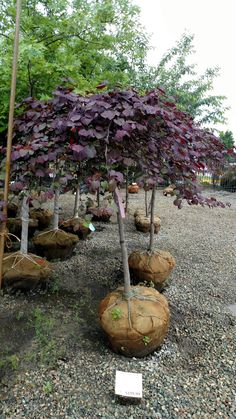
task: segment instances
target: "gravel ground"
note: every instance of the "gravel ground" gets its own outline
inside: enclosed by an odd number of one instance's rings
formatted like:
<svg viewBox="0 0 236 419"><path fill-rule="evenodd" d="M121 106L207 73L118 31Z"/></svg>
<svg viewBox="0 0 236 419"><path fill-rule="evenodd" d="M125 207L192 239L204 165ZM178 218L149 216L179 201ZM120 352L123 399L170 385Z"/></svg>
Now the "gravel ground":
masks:
<svg viewBox="0 0 236 419"><path fill-rule="evenodd" d="M119 418L210 418L236 418L236 390L235 386L236 368L235 356L236 350L235 318L227 306L236 304L236 271L235 267L236 243L236 194L211 191L206 193L232 205L228 209L211 209L186 205L180 210L173 206L171 197L165 197L158 190L156 210L162 221L161 231L155 238L156 248L167 250L176 258L177 265L164 292L170 304L171 320L169 332L160 350L143 359L127 358L114 354L109 348L98 323L96 314L99 301L110 290L121 284L122 278L120 251L115 218L108 224L96 224L97 230L91 239L79 243L73 257L69 261L55 263L55 280L51 289L24 295L12 295L3 294L0 298L0 312L2 325L0 342L7 342L2 355L7 359L2 373L0 418L36 418L102 418L106 419ZM139 402L125 402L114 395L115 370L143 373L143 399ZM125 225L129 251L146 248L149 236L135 231L132 214L135 208L142 206L144 195L142 191L137 195L130 195L130 212ZM73 195L62 196L63 213L69 217L72 207Z"/></svg>

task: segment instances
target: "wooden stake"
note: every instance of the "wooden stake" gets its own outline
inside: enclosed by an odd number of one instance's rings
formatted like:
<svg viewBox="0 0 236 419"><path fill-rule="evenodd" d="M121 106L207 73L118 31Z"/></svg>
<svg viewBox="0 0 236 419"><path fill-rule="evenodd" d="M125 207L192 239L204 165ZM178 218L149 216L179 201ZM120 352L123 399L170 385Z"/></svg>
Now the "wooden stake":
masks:
<svg viewBox="0 0 236 419"><path fill-rule="evenodd" d="M15 26L14 47L13 57L12 72L11 89L10 100L9 113L8 124L7 145L7 149L5 169L4 197L4 201L8 201L10 177L11 150L12 148L13 124L15 103L16 85L17 66L19 45L20 20L21 8L21 0L17 0L16 7L16 22ZM0 289L2 288L3 266L3 260L5 239L6 225L6 220L2 224L2 233L3 233L0 237ZM7 217L7 207L3 206L3 212Z"/></svg>

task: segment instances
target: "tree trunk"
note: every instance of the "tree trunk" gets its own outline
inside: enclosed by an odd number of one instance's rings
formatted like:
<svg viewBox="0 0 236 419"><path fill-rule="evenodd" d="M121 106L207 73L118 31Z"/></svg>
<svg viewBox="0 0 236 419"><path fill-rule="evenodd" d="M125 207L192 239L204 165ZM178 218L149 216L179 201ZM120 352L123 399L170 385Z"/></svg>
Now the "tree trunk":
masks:
<svg viewBox="0 0 236 419"><path fill-rule="evenodd" d="M58 230L59 226L59 199L60 193L59 188L56 188L54 192L54 206L53 223L53 228L54 230Z"/></svg>
<svg viewBox="0 0 236 419"><path fill-rule="evenodd" d="M21 213L22 226L21 237L21 242L20 251L21 253L26 255L28 252L28 235L29 215L29 208L28 195L25 195L23 199Z"/></svg>
<svg viewBox="0 0 236 419"><path fill-rule="evenodd" d="M145 214L147 218L148 216L148 195L146 189L145 191Z"/></svg>
<svg viewBox="0 0 236 419"><path fill-rule="evenodd" d="M75 198L74 209L73 214L74 218L78 218L79 216L79 207L80 191L80 187L78 184L77 186Z"/></svg>
<svg viewBox="0 0 236 419"><path fill-rule="evenodd" d="M128 189L129 183L129 181L128 170L127 168L126 175L126 181L125 196L125 213L129 212L128 211L129 197Z"/></svg>
<svg viewBox="0 0 236 419"><path fill-rule="evenodd" d="M148 251L151 252L153 251L154 239L154 228L155 230L154 223L154 218L155 200L155 193L156 191L155 186L152 191L151 202L151 207L150 224L150 239L149 244Z"/></svg>
<svg viewBox="0 0 236 419"><path fill-rule="evenodd" d="M119 231L120 243L122 255L122 260L124 276L124 296L125 298L129 298L131 289L130 280L130 275L128 261L128 255L127 246L125 240L124 229L124 225L119 206L117 206L118 208L117 216Z"/></svg>
<svg viewBox="0 0 236 419"><path fill-rule="evenodd" d="M100 188L98 188L97 191L97 206L100 207Z"/></svg>

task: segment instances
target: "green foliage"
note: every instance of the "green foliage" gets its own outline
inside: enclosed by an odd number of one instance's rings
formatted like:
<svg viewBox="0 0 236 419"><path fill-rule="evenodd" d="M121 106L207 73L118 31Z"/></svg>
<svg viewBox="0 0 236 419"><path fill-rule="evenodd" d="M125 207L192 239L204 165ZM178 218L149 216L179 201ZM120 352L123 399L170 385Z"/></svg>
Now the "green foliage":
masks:
<svg viewBox="0 0 236 419"><path fill-rule="evenodd" d="M30 324L34 327L36 336L36 339L43 345L47 344L49 338L51 333L54 322L53 318L48 317L43 313L41 309L37 307L34 311L33 315L33 319Z"/></svg>
<svg viewBox="0 0 236 419"><path fill-rule="evenodd" d="M17 102L28 96L33 96L39 99L44 99L50 96L55 86L61 84L63 79L76 87L78 93L84 94L95 90L96 86L103 80L108 80L110 85L115 85L118 81L121 87L132 83L134 73L143 66L148 43L148 37L142 30L139 20L139 9L125 0L72 0L43 0L22 0L20 49L18 69L17 96ZM6 130L10 86L15 18L15 0L2 0L0 7L0 72L1 76L0 87L1 100L0 111L0 132Z"/></svg>
<svg viewBox="0 0 236 419"><path fill-rule="evenodd" d="M236 166L233 166L228 169L221 178L220 181L220 186L224 189L231 192L235 192L236 190Z"/></svg>
<svg viewBox="0 0 236 419"><path fill-rule="evenodd" d="M57 341L53 336L53 326L55 326L55 317L50 317L44 314L41 309L37 307L34 311L32 320L30 322L30 326L34 326L33 327L35 331L37 347L38 347L38 352L28 353L25 357L30 361L35 360L39 357L40 362L44 364L49 365L53 364L59 357L63 357L65 351L63 346L59 346Z"/></svg>
<svg viewBox="0 0 236 419"><path fill-rule="evenodd" d="M142 340L145 346L146 346L150 343L151 339L149 336L144 336Z"/></svg>
<svg viewBox="0 0 236 419"><path fill-rule="evenodd" d="M203 75L198 76L196 64L189 64L189 57L195 52L193 42L195 36L191 35L183 34L175 46L165 53L157 67L153 67L148 70L141 73L137 82L143 90L160 86L169 94L174 97L178 105L181 110L189 113L194 119L202 124L212 123L213 124L225 122L224 114L227 109L223 104L226 97L214 95L210 93L213 87L214 80L219 74L219 67L207 68Z"/></svg>
<svg viewBox="0 0 236 419"><path fill-rule="evenodd" d="M19 359L17 355L13 354L14 355L8 355L2 359L0 359L0 368L8 366L13 370L16 371L18 369L19 365Z"/></svg>
<svg viewBox="0 0 236 419"><path fill-rule="evenodd" d="M115 320L119 320L121 318L122 314L122 312L120 308L114 308L111 313L112 315L112 319Z"/></svg>
<svg viewBox="0 0 236 419"><path fill-rule="evenodd" d="M53 383L50 381L46 381L43 387L43 390L46 395L51 394L53 391Z"/></svg>
<svg viewBox="0 0 236 419"><path fill-rule="evenodd" d="M227 149L233 148L234 146L234 142L233 133L230 131L228 130L224 132L220 132L219 134L220 138Z"/></svg>

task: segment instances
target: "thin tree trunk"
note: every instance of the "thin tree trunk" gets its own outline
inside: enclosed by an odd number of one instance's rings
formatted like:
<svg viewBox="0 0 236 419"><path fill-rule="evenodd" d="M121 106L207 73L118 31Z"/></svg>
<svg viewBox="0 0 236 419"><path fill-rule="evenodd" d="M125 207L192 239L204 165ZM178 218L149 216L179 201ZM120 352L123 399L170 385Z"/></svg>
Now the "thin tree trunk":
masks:
<svg viewBox="0 0 236 419"><path fill-rule="evenodd" d="M145 214L147 218L148 216L148 199L147 190L145 190Z"/></svg>
<svg viewBox="0 0 236 419"><path fill-rule="evenodd" d="M54 230L58 230L59 226L59 199L60 193L59 188L56 188L54 192L54 207L53 224L53 228Z"/></svg>
<svg viewBox="0 0 236 419"><path fill-rule="evenodd" d="M149 244L148 251L151 252L153 251L154 239L154 228L155 230L154 223L154 218L155 200L155 195L156 191L155 186L152 191L151 203L151 207L150 224L150 239Z"/></svg>
<svg viewBox="0 0 236 419"><path fill-rule="evenodd" d="M124 296L125 298L129 298L131 289L130 279L130 275L128 261L128 255L127 246L125 240L124 229L124 225L119 206L118 207L117 218L118 222L120 241L120 243L122 255L122 260L124 276Z"/></svg>
<svg viewBox="0 0 236 419"><path fill-rule="evenodd" d="M73 214L74 218L78 218L79 216L79 208L80 192L80 187L78 184L76 191L75 199L74 208Z"/></svg>
<svg viewBox="0 0 236 419"><path fill-rule="evenodd" d="M100 188L98 188L97 191L97 206L100 207Z"/></svg>
<svg viewBox="0 0 236 419"><path fill-rule="evenodd" d="M126 175L126 184L125 193L126 191L125 200L125 213L127 213L128 212L129 198L128 188L129 184L128 179L129 181L128 170L127 168Z"/></svg>
<svg viewBox="0 0 236 419"><path fill-rule="evenodd" d="M27 255L28 251L28 236L29 216L29 208L28 195L25 195L23 199L21 213L22 226L21 237L21 241L20 252L23 254Z"/></svg>

